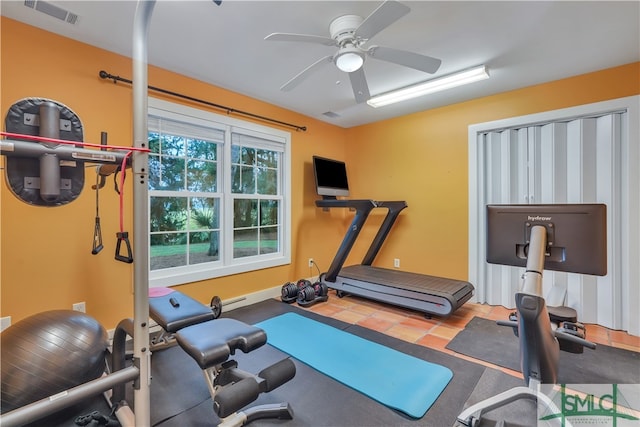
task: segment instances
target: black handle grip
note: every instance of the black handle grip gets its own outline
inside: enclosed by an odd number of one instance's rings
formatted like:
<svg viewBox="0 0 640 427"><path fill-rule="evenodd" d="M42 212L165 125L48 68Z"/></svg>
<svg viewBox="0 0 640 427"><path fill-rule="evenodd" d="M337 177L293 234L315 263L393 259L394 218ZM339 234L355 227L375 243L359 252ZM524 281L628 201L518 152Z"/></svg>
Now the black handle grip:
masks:
<svg viewBox="0 0 640 427"><path fill-rule="evenodd" d="M117 242L115 254L115 259L127 263L133 263L133 259L131 246L128 237L128 232L116 232L117 238ZM125 255L121 255L121 246L124 241L127 251Z"/></svg>
<svg viewBox="0 0 640 427"><path fill-rule="evenodd" d="M100 219L97 215L95 219L94 234L93 245L92 250L92 254L95 255L99 253L103 248L102 234L101 233Z"/></svg>

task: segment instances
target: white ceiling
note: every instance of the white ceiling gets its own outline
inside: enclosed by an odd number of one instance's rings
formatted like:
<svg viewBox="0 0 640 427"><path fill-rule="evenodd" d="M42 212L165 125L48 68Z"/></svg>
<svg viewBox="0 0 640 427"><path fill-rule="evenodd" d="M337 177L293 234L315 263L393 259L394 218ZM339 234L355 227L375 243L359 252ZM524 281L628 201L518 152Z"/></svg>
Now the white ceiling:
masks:
<svg viewBox="0 0 640 427"><path fill-rule="evenodd" d="M491 79L378 109L355 103L347 74L340 72L330 63L288 93L278 90L282 85L316 60L335 52L336 48L306 43L265 41L264 37L273 32L302 33L329 37L328 25L336 17L347 14L367 16L382 2L360 1L252 1L224 0L219 7L211 1L160 1L154 7L149 36L149 63L236 92L343 127L351 127L619 65L640 61L640 1L580 1L403 1L412 11L376 35L370 43L440 58L443 66L433 75L369 58L365 62L365 72L372 95L482 64L487 64ZM131 56L133 18L136 1L56 1L49 2L80 16L77 24L72 25L27 7L22 0L1 0L0 12L4 16L120 54ZM324 116L325 111L337 114L335 118ZM106 65L95 64L95 74Z"/></svg>

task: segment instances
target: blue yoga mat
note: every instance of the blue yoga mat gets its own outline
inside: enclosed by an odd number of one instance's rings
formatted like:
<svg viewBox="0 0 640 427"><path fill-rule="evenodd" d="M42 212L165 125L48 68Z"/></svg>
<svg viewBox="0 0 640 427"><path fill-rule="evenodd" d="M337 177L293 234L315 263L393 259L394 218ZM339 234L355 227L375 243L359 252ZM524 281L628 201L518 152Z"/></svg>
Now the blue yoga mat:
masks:
<svg viewBox="0 0 640 427"><path fill-rule="evenodd" d="M398 410L414 418L422 418L450 381L453 375L448 368L422 360L294 313L286 313L255 324L267 333L269 344L328 376L391 408Z"/></svg>

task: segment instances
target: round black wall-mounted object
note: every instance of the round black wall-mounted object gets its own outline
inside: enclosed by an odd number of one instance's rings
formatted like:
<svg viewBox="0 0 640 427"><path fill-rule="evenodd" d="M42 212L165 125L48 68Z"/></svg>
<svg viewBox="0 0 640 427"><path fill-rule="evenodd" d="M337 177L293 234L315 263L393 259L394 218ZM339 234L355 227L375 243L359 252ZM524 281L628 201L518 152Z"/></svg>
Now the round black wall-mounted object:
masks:
<svg viewBox="0 0 640 427"><path fill-rule="evenodd" d="M68 203L76 199L84 187L84 160L61 161L55 154L56 142L38 142L25 138L14 137L11 139L37 144L42 144L49 148L51 152L37 157L15 156L6 156L6 176L8 185L14 195L29 204L41 206L56 206ZM11 133L79 142L83 142L83 128L80 118L70 109L59 102L43 98L25 98L13 104L8 110L5 121L6 132Z"/></svg>

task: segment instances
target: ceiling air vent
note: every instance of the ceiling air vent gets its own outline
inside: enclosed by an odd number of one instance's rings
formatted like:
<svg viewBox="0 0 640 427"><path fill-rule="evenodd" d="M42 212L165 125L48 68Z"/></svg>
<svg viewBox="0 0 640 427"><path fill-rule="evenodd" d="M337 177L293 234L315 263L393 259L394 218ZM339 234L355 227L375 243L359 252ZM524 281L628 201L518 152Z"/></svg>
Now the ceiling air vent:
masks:
<svg viewBox="0 0 640 427"><path fill-rule="evenodd" d="M332 119L340 117L340 115L336 113L331 111L326 111L328 112L321 113L325 116Z"/></svg>
<svg viewBox="0 0 640 427"><path fill-rule="evenodd" d="M28 7L53 17L71 24L76 24L79 18L78 15L45 1L41 0L25 0L24 5Z"/></svg>

